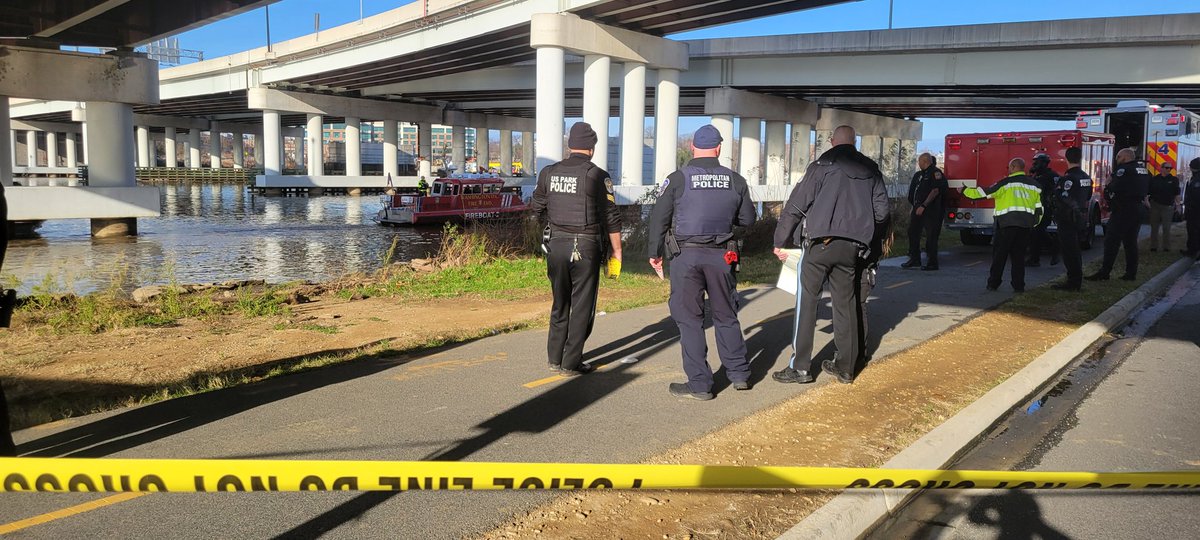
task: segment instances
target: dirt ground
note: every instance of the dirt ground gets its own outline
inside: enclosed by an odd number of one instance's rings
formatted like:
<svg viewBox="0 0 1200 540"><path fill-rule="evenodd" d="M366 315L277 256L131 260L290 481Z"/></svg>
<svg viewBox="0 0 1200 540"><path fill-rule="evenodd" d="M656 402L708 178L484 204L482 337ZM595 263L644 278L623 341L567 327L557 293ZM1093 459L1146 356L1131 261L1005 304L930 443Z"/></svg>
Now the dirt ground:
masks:
<svg viewBox="0 0 1200 540"><path fill-rule="evenodd" d="M828 384L723 428L649 462L668 464L876 467L1073 332L1074 326L1000 312L988 312L912 349L872 363L852 385ZM520 538L651 538L678 539L775 538L834 496L832 492L790 490L754 492L593 492L566 495L514 519L483 536L487 539ZM1020 341L1006 338L1015 332L1023 336Z"/></svg>

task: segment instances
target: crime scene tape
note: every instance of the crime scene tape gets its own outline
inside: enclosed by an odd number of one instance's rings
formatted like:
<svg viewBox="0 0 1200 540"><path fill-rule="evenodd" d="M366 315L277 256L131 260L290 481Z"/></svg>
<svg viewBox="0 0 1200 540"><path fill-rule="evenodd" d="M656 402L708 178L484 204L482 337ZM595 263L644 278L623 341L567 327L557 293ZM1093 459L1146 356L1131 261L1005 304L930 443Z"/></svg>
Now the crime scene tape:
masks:
<svg viewBox="0 0 1200 540"><path fill-rule="evenodd" d="M998 471L741 466L464 462L245 460L103 459L58 458L0 458L0 492L227 492L474 490L550 489L555 490L606 489L658 490L667 489L848 489L871 488L978 489L1129 489L1200 490L1200 470L1171 472L1102 473L1090 472Z"/></svg>

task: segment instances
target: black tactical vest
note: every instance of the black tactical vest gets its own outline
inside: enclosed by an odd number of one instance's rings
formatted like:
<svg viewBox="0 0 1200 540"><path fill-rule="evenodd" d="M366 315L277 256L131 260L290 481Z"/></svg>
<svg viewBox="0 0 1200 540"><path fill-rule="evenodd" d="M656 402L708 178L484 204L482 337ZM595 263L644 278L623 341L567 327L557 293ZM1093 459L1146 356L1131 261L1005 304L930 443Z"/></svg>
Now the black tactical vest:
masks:
<svg viewBox="0 0 1200 540"><path fill-rule="evenodd" d="M578 165L565 165L558 163L551 167L548 176L548 202L549 220L552 225L558 227L584 227L596 225L600 222L596 212L596 203L593 199L595 190L590 191L586 185L588 172L596 165L588 161Z"/></svg>
<svg viewBox="0 0 1200 540"><path fill-rule="evenodd" d="M718 167L707 169L694 166L686 166L682 169L683 177L683 187L682 194L675 204L675 235L682 239L700 236L718 236L731 234L734 222L741 200L733 185L734 171L724 167Z"/></svg>

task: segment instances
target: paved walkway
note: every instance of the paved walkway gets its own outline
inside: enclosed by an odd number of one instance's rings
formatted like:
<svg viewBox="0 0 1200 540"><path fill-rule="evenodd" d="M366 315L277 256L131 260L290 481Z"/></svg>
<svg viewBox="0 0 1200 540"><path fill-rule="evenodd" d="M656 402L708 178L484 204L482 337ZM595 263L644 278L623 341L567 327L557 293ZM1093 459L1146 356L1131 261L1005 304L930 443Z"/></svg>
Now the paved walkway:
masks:
<svg viewBox="0 0 1200 540"><path fill-rule="evenodd" d="M19 450L26 455L203 458L638 462L810 389L813 385L782 385L769 379L769 373L785 364L790 353L792 296L768 287L745 290L741 316L757 385L751 392L732 392L720 379L717 399L706 403L669 397L666 384L683 380L676 328L663 304L599 317L587 356L604 367L597 374L566 380L550 377L545 367L545 330L532 330L487 338L424 355L368 360L246 386L61 422L16 433ZM0 494L0 525L40 516L46 522L20 530L15 537L244 537L313 536L327 531L333 537L453 538L490 529L496 522L554 496L546 493L454 493L416 492L399 494L321 493L259 494L154 494L133 498L83 494ZM1010 297L1007 285L999 292L983 291L990 247L956 247L941 255L941 272L902 271L899 258L886 261L870 309L870 327L878 359L923 341ZM828 304L824 304L816 344L819 359L832 353ZM45 514L91 501L101 501L105 506L52 520ZM1060 274L1061 266L1030 269L1031 287ZM716 363L710 333L710 361Z"/></svg>

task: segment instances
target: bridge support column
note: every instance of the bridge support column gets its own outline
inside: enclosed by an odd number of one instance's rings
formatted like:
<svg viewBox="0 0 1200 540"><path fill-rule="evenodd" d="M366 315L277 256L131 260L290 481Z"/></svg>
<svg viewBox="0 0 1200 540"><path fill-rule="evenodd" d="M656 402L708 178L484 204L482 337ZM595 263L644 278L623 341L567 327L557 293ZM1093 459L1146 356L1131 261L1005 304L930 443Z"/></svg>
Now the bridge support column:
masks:
<svg viewBox="0 0 1200 540"><path fill-rule="evenodd" d="M195 128L189 128L188 151L188 162L187 166L190 168L201 168L201 134L199 129Z"/></svg>
<svg viewBox="0 0 1200 540"><path fill-rule="evenodd" d="M817 129L815 138L816 146L814 155L817 159L825 152L832 148L831 143L832 130Z"/></svg>
<svg viewBox="0 0 1200 540"><path fill-rule="evenodd" d="M219 170L222 166L222 138L217 121L212 121L209 133L209 144L210 168Z"/></svg>
<svg viewBox="0 0 1200 540"><path fill-rule="evenodd" d="M756 185L762 182L761 136L762 124L761 118L751 117L741 117L739 129L740 150L739 165L739 172L747 181L748 185Z"/></svg>
<svg viewBox="0 0 1200 540"><path fill-rule="evenodd" d="M233 143L232 153L233 167L239 169L243 169L245 166L245 155L244 134L240 133L232 133Z"/></svg>
<svg viewBox="0 0 1200 540"><path fill-rule="evenodd" d="M65 167L74 168L78 167L77 151L76 144L77 139L75 134L69 132L64 134L65 150Z"/></svg>
<svg viewBox="0 0 1200 540"><path fill-rule="evenodd" d="M907 181L917 172L917 141L910 139L900 140L898 160L898 178L903 181Z"/></svg>
<svg viewBox="0 0 1200 540"><path fill-rule="evenodd" d="M787 157L786 153L787 133L787 122L770 120L766 124L766 185L784 185L786 181L786 175Z"/></svg>
<svg viewBox="0 0 1200 540"><path fill-rule="evenodd" d="M597 134L597 141L591 161L602 168L608 170L608 129L611 99L610 79L611 57L603 55L589 54L584 56L583 115L583 120L589 124Z"/></svg>
<svg viewBox="0 0 1200 540"><path fill-rule="evenodd" d="M466 130L465 126L452 126L452 145L451 158L452 164L456 171L460 173L466 172L465 164L466 160L466 145L465 136Z"/></svg>
<svg viewBox="0 0 1200 540"><path fill-rule="evenodd" d="M510 130L500 130L499 159L500 175L506 177L511 176L513 165L512 145L513 141L512 136L513 132Z"/></svg>
<svg viewBox="0 0 1200 540"><path fill-rule="evenodd" d="M28 167L34 167L38 166L37 154L38 144L37 132L33 130L28 130L25 132L26 150L26 163Z"/></svg>
<svg viewBox="0 0 1200 540"><path fill-rule="evenodd" d="M876 135L863 134L861 137L861 147L860 152L879 163L881 156L881 152L882 140L880 136Z"/></svg>
<svg viewBox="0 0 1200 540"><path fill-rule="evenodd" d="M0 95L0 186L11 186L13 177L13 168L14 162L13 157L13 139L12 137L9 100L7 96Z"/></svg>
<svg viewBox="0 0 1200 540"><path fill-rule="evenodd" d="M264 164L264 135L260 133L253 135L253 156L255 168L262 169Z"/></svg>
<svg viewBox="0 0 1200 540"><path fill-rule="evenodd" d="M57 133L49 130L46 134L47 158L47 167L58 167L58 148Z"/></svg>
<svg viewBox="0 0 1200 540"><path fill-rule="evenodd" d="M533 176L535 164L535 145L533 132L521 132L521 154L522 174Z"/></svg>
<svg viewBox="0 0 1200 540"><path fill-rule="evenodd" d="M886 184L898 184L902 181L899 176L898 161L900 144L899 139L892 137L883 137L881 156L879 162L884 178Z"/></svg>
<svg viewBox="0 0 1200 540"><path fill-rule="evenodd" d="M175 127L166 127L164 137L164 148L165 158L164 167L174 167L178 166L178 158L176 145L177 131Z"/></svg>
<svg viewBox="0 0 1200 540"><path fill-rule="evenodd" d="M417 163L418 169L418 175L427 179L427 182L432 180L432 124L428 122L422 122L418 124L418 153L421 161Z"/></svg>
<svg viewBox="0 0 1200 540"><path fill-rule="evenodd" d="M383 171L385 176L390 175L393 177L399 176L398 161L398 148L399 134L397 121L393 120L384 120L384 129L383 154L382 158L383 164Z"/></svg>
<svg viewBox="0 0 1200 540"><path fill-rule="evenodd" d="M536 48L536 72L537 76L536 97L536 166L524 165L535 176L541 169L562 159L563 153L565 80L564 49L560 47L543 46ZM531 141L522 141L523 146L530 145Z"/></svg>
<svg viewBox="0 0 1200 540"><path fill-rule="evenodd" d="M485 126L475 127L475 155L478 172L485 172L490 166L490 130Z"/></svg>
<svg viewBox="0 0 1200 540"><path fill-rule="evenodd" d="M128 104L105 102L87 102L87 122L93 125L86 143L91 150L91 159L88 170L88 182L90 187L136 187L134 165L134 132L132 106ZM96 237L107 237L137 234L137 218L121 218L117 219L91 219L91 234Z"/></svg>
<svg viewBox="0 0 1200 540"><path fill-rule="evenodd" d="M263 158L262 166L264 170L264 176L278 175L282 174L283 154L280 119L280 113L275 110L263 110L263 135L256 140L256 147L261 146Z"/></svg>
<svg viewBox="0 0 1200 540"><path fill-rule="evenodd" d="M642 63L626 62L623 66L623 77L621 113L620 185L643 185L643 169L645 118L646 66Z"/></svg>
<svg viewBox="0 0 1200 540"><path fill-rule="evenodd" d="M149 167L149 157L147 153L147 149L149 145L149 130L148 126L136 126L137 145L136 148L137 166L142 168Z"/></svg>
<svg viewBox="0 0 1200 540"><path fill-rule="evenodd" d="M792 122L791 145L789 164L789 183L794 184L802 180L810 161L812 129L810 124Z"/></svg>
<svg viewBox="0 0 1200 540"><path fill-rule="evenodd" d="M678 125L679 107L679 70L671 69L658 69L658 82L656 90L655 119L655 176L653 183L664 179L677 168Z"/></svg>
<svg viewBox="0 0 1200 540"><path fill-rule="evenodd" d="M721 136L722 140L719 157L719 163L723 166L732 169L734 168L733 144L734 140L733 136L734 126L733 116L728 114L714 114L711 119L712 124L718 131Z"/></svg>
<svg viewBox="0 0 1200 540"><path fill-rule="evenodd" d="M345 176L362 176L361 168L362 164L361 155L361 119L354 117L345 117Z"/></svg>
<svg viewBox="0 0 1200 540"><path fill-rule="evenodd" d="M323 165L324 161L323 150L323 120L322 115L316 114L307 114L306 137L308 174L312 176L320 176L324 174Z"/></svg>
<svg viewBox="0 0 1200 540"><path fill-rule="evenodd" d="M149 162L151 167L157 167L157 139L153 133L151 133L148 138L147 153Z"/></svg>

